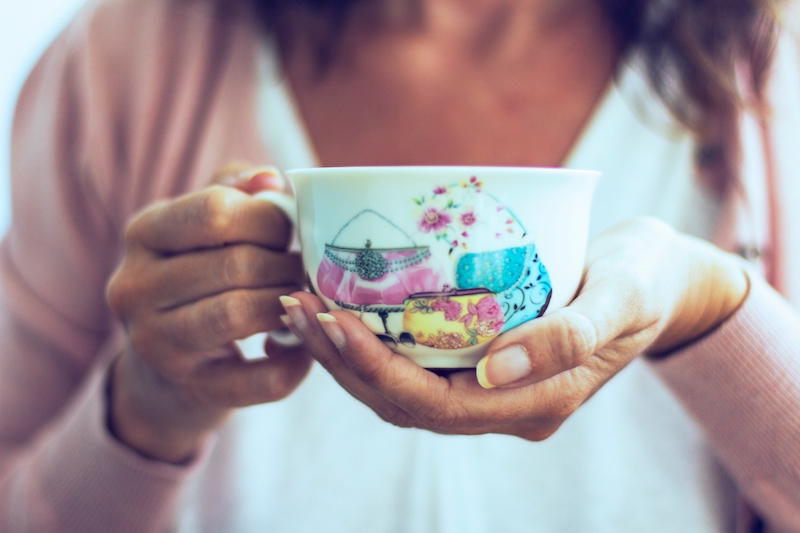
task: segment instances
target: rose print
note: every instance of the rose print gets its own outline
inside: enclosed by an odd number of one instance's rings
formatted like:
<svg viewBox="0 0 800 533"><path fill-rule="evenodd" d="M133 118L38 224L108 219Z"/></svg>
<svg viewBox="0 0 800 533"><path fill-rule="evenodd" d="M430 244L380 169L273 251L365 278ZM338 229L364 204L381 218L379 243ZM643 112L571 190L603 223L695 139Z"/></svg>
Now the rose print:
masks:
<svg viewBox="0 0 800 533"><path fill-rule="evenodd" d="M500 304L492 297L485 297L480 300L476 306L477 317L481 321L491 321L501 319L503 316L503 311Z"/></svg>
<svg viewBox="0 0 800 533"><path fill-rule="evenodd" d="M445 319L448 321L457 321L461 315L462 305L456 301L448 299L439 299L434 302L431 307L437 311L443 311L445 315Z"/></svg>

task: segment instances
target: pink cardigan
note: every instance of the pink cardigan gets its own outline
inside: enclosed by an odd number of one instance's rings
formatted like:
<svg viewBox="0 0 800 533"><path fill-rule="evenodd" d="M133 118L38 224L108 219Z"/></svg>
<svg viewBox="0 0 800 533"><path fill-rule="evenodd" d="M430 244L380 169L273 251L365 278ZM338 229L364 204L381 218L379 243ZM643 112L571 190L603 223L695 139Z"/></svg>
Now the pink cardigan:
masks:
<svg viewBox="0 0 800 533"><path fill-rule="evenodd" d="M14 123L12 152L13 222L0 250L0 532L164 532L170 528L181 489L190 473L204 463L202 456L186 468L147 461L114 440L105 430L104 370L124 337L104 303L104 284L120 257L121 231L130 215L153 200L202 187L217 167L233 158L269 162L254 120L257 32L205 3L162 0L98 0L90 3L42 57L22 90ZM700 425L746 502L763 520L769 532L800 532L800 315L765 283L754 276L751 292L743 307L721 327L694 344L653 365ZM777 239L771 264L783 274L780 289L795 306L800 305L800 185L793 142L800 137L800 83L793 78L773 83L776 113L761 137L775 139L755 172L743 171L748 197L728 200L726 214L721 219L719 245L732 249L743 243L748 212L773 223L774 231L755 230L755 242L766 249ZM759 195L776 199L769 213L751 209ZM764 160L772 164L772 189L764 183ZM743 513L738 529L746 531L750 523Z"/></svg>

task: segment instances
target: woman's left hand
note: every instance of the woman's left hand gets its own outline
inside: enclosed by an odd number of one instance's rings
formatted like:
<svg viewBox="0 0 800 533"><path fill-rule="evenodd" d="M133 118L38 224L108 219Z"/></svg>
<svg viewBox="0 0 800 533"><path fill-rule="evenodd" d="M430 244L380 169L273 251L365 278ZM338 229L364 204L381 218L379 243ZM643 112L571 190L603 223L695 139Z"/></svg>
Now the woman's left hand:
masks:
<svg viewBox="0 0 800 533"><path fill-rule="evenodd" d="M717 326L736 310L748 292L748 279L735 259L705 242L676 232L664 224L651 219L637 219L608 230L589 245L583 279L577 295L570 305L514 328L495 339L476 370L459 370L442 377L389 350L355 315L343 310L327 313L322 301L307 292L282 298L296 333L302 336L313 355L343 387L388 422L403 427L418 427L449 434L505 433L540 441L552 435L560 425L603 385L640 353L660 354L697 339Z"/></svg>

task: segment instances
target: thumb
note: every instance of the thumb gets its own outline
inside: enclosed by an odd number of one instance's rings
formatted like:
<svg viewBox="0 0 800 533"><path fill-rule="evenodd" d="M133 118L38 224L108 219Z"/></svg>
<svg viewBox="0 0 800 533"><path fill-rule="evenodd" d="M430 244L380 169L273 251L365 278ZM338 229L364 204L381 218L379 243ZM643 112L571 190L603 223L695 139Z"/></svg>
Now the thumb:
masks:
<svg viewBox="0 0 800 533"><path fill-rule="evenodd" d="M287 184L279 169L273 166L255 166L248 162L240 161L234 161L218 169L212 178L211 183L232 187L250 194L265 190L286 191Z"/></svg>

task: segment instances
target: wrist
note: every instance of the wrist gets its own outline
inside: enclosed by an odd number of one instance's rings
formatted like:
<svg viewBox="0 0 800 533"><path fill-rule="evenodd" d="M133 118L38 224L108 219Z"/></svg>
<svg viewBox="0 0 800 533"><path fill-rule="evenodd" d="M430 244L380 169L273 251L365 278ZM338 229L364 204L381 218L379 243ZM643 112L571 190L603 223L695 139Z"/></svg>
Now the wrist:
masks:
<svg viewBox="0 0 800 533"><path fill-rule="evenodd" d="M652 356L658 357L695 341L713 331L734 314L741 306L749 292L750 280L744 269L731 255L709 246L702 246L701 254L695 254L695 262L691 269L689 285L672 318L649 351Z"/></svg>
<svg viewBox="0 0 800 533"><path fill-rule="evenodd" d="M228 415L229 410L190 405L174 385L166 383L134 354L127 350L113 363L110 370L107 392L108 404L107 425L111 434L120 442L148 459L177 464L185 464L194 458L205 442Z"/></svg>

